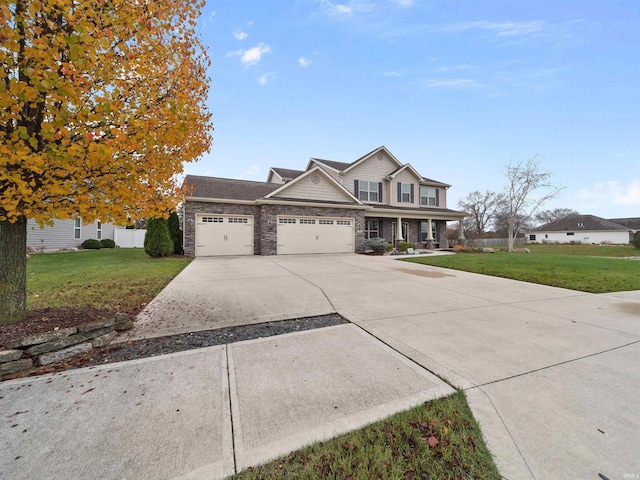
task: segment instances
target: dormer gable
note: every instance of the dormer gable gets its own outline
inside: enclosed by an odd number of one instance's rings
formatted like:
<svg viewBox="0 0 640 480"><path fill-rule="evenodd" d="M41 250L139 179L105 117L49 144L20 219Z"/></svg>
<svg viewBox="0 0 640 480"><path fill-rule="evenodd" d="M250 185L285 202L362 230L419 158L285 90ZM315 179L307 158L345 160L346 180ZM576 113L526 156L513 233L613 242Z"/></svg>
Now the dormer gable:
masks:
<svg viewBox="0 0 640 480"><path fill-rule="evenodd" d="M389 174L387 177L388 180L392 180L405 171L411 173L419 182L423 181L423 177L408 163L403 165Z"/></svg>
<svg viewBox="0 0 640 480"><path fill-rule="evenodd" d="M355 203L360 205L363 204L328 173L318 165L313 167L309 170L265 196L267 198L295 199L341 203Z"/></svg>

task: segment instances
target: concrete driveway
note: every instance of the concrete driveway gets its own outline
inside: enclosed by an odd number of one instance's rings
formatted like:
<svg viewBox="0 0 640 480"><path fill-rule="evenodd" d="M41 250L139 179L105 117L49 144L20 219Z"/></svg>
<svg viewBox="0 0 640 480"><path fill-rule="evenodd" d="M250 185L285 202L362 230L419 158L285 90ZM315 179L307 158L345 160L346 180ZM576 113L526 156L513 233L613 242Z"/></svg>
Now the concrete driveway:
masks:
<svg viewBox="0 0 640 480"><path fill-rule="evenodd" d="M452 392L433 373L465 391L502 475L509 479L626 478L640 477L640 294L595 295L360 255L197 258L149 305L132 331L123 340L337 312L356 324L339 326L54 375L0 383L0 477L15 478L216 478L309 442L352 429L416 403Z"/></svg>
<svg viewBox="0 0 640 480"><path fill-rule="evenodd" d="M131 338L215 327L337 312L425 368L465 391L502 474L509 479L535 478L540 479L598 478L600 473L611 479L640 474L640 294L596 295L395 261L389 258L354 255L330 255L196 259L148 309Z"/></svg>

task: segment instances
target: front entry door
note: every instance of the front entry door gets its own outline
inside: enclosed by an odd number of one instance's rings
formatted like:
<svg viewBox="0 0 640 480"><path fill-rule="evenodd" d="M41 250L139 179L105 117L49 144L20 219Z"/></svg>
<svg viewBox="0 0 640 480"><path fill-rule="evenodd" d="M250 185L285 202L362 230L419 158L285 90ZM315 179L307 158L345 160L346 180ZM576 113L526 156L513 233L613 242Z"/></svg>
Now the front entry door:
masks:
<svg viewBox="0 0 640 480"><path fill-rule="evenodd" d="M397 226L397 222L393 222L392 225L392 243L395 247L396 246ZM402 235L404 240L401 241L407 242L408 226L408 224L403 222L402 225Z"/></svg>

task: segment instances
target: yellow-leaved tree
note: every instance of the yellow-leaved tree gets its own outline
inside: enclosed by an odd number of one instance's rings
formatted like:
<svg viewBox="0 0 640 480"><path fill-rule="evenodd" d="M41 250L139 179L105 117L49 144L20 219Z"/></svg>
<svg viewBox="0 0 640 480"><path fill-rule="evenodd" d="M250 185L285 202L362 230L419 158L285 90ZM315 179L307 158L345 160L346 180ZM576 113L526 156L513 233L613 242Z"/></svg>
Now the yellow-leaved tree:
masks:
<svg viewBox="0 0 640 480"><path fill-rule="evenodd" d="M0 323L18 320L26 313L26 223L30 217L44 224L54 219L82 218L86 223L96 220L126 223L132 219L160 215L174 208L179 194L176 178L182 171L184 162L196 161L211 145L211 116L205 104L208 91L207 69L210 61L194 29L204 2L183 0L3 0L0 8Z"/></svg>

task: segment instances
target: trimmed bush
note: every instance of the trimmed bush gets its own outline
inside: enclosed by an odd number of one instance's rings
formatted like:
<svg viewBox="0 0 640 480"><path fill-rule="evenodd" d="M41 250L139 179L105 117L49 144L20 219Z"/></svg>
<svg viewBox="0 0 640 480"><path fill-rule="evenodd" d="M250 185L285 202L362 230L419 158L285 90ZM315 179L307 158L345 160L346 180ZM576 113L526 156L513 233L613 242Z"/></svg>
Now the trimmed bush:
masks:
<svg viewBox="0 0 640 480"><path fill-rule="evenodd" d="M632 243L635 247L635 248L640 249L640 231L635 233Z"/></svg>
<svg viewBox="0 0 640 480"><path fill-rule="evenodd" d="M115 241L111 239L102 239L100 242L102 246L102 248L115 248L116 246Z"/></svg>
<svg viewBox="0 0 640 480"><path fill-rule="evenodd" d="M399 242L397 248L397 250L401 252L405 252L410 248L416 249L415 248L415 244L410 242Z"/></svg>
<svg viewBox="0 0 640 480"><path fill-rule="evenodd" d="M153 218L148 220L147 230L144 241L144 251L150 256L154 258L167 256L172 254L174 248L169 231L166 220L161 218Z"/></svg>
<svg viewBox="0 0 640 480"><path fill-rule="evenodd" d="M96 239L87 239L81 244L81 248L86 249L101 249L102 245L100 241Z"/></svg>
<svg viewBox="0 0 640 480"><path fill-rule="evenodd" d="M365 248L371 250L376 253L384 253L387 249L389 244L382 238L373 238L365 240Z"/></svg>
<svg viewBox="0 0 640 480"><path fill-rule="evenodd" d="M179 219L177 213L173 212L169 217L167 221L168 226L171 238L174 246L173 253L180 255L183 253L182 238L182 229L180 229Z"/></svg>

